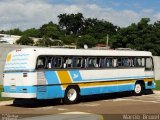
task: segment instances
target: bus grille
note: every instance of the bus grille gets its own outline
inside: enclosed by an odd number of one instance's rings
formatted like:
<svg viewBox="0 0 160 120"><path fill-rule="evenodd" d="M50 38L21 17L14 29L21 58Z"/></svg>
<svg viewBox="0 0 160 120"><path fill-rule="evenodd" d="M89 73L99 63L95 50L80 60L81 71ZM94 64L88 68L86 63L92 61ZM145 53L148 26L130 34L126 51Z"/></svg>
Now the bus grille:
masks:
<svg viewBox="0 0 160 120"><path fill-rule="evenodd" d="M45 78L45 75L43 71L38 71L37 74L37 78L38 82L37 80L38 85L41 85L37 87L37 92L46 92L46 86L47 82Z"/></svg>
<svg viewBox="0 0 160 120"><path fill-rule="evenodd" d="M38 82L37 80L38 85L46 85L46 81L45 77L44 72L39 71L38 73L37 71L37 76Z"/></svg>

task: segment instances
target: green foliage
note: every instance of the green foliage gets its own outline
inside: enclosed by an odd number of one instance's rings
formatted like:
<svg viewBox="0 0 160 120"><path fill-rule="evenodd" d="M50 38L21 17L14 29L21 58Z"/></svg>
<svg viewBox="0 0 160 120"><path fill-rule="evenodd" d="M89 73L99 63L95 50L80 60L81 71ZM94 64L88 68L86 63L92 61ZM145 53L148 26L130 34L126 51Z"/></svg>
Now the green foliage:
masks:
<svg viewBox="0 0 160 120"><path fill-rule="evenodd" d="M118 30L117 34L115 34L112 38L112 48L116 48L121 47L126 48L130 48L138 50L152 51L153 55L160 55L160 47L159 49L160 41L159 39L160 35L160 22L157 22L153 24L155 25L149 24L150 20L149 18L143 18L136 24L132 24L129 26L125 28L120 28L122 29Z"/></svg>
<svg viewBox="0 0 160 120"><path fill-rule="evenodd" d="M75 43L74 42L79 38L75 38L75 36L79 37L77 36L89 35L96 39L95 42L96 43L106 43L105 37L106 37L108 33L111 36L116 33L116 29L119 27L113 25L112 23L102 20L98 20L93 18L84 18L82 14L80 13L76 13L78 14L61 14L57 17L59 17L59 25L62 31L63 30L66 34L68 34L62 37L61 38L65 44ZM87 40L88 46L93 46L92 43L93 42L88 42ZM80 46L82 47L81 44ZM89 44L91 43L91 45Z"/></svg>
<svg viewBox="0 0 160 120"><path fill-rule="evenodd" d="M40 36L40 31L38 29L32 28L30 29L28 29L23 32L23 35L26 35L30 37L34 37L39 38Z"/></svg>
<svg viewBox="0 0 160 120"><path fill-rule="evenodd" d="M65 35L60 38L63 42L65 44L70 44L75 43L77 38L75 37L77 36L71 35Z"/></svg>
<svg viewBox="0 0 160 120"><path fill-rule="evenodd" d="M16 44L25 45L33 45L34 43L34 41L26 35L23 35L21 38L16 41Z"/></svg>
<svg viewBox="0 0 160 120"><path fill-rule="evenodd" d="M40 27L40 33L41 37L44 36L46 36L53 39L59 39L60 33L58 26L59 25L57 25L52 22L50 22L47 24L42 25L42 27Z"/></svg>
<svg viewBox="0 0 160 120"><path fill-rule="evenodd" d="M160 90L160 80L156 80L155 83L156 81L156 88L153 90Z"/></svg>
<svg viewBox="0 0 160 120"><path fill-rule="evenodd" d="M103 20L100 20L88 18L88 19L85 20L85 22L83 34L89 34L96 38L97 39L103 39L107 34L112 35L115 33L116 33L117 26L115 26L111 23Z"/></svg>
<svg viewBox="0 0 160 120"><path fill-rule="evenodd" d="M16 35L22 36L21 35L24 33L18 28L14 28L16 29L6 30L8 31L3 31L3 34Z"/></svg>
<svg viewBox="0 0 160 120"><path fill-rule="evenodd" d="M42 46L49 47L53 45L53 41L51 41L51 39L49 37L45 36L43 36L43 38L38 40L35 45L36 46Z"/></svg>
<svg viewBox="0 0 160 120"><path fill-rule="evenodd" d="M3 92L3 87L4 86L0 85L0 101L4 101L13 100L12 98L5 98L1 97L1 93Z"/></svg>
<svg viewBox="0 0 160 120"><path fill-rule="evenodd" d="M83 27L84 22L84 18L82 13L78 13L76 14L61 14L58 16L59 20L59 25L62 30L66 30L66 34L72 34L76 35L80 34Z"/></svg>
<svg viewBox="0 0 160 120"><path fill-rule="evenodd" d="M25 36L43 38L36 43L36 45L41 46L49 46L67 44L72 44L72 43L76 44L80 47L83 47L84 44L86 44L90 47L91 47L98 43L105 44L106 44L106 39L107 33L109 36L109 44L113 49L118 48L133 48L131 49L150 51L155 55L160 55L160 25L160 21L158 21L152 24L150 24L150 19L148 18L143 18L137 23L133 23L127 27L123 28L114 25L110 22L103 20L99 20L95 18L85 18L82 13L72 14L68 14L64 13L66 14L61 14L58 16L59 20L59 23L57 24L50 22L41 26L41 27L37 29L35 28L28 29L24 31L22 31L18 28L5 31L4 30L0 31L0 33L6 34L17 35L21 35ZM17 44L29 45L33 44L31 40L30 39L28 43L28 38L24 37L22 38L25 40L19 40L18 39ZM79 36L83 36L80 39Z"/></svg>
<svg viewBox="0 0 160 120"><path fill-rule="evenodd" d="M77 43L78 47L83 48L85 44L90 48L96 45L96 39L93 37L89 35L85 35L83 36L79 36L78 40L77 38Z"/></svg>

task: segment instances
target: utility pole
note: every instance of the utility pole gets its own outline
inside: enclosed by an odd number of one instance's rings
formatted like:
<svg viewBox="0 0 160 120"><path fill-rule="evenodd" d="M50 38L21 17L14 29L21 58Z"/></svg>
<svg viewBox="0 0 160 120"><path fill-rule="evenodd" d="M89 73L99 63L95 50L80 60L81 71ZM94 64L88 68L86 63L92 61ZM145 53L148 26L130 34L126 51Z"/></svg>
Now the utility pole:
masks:
<svg viewBox="0 0 160 120"><path fill-rule="evenodd" d="M106 47L108 47L109 37L108 33L107 36Z"/></svg>

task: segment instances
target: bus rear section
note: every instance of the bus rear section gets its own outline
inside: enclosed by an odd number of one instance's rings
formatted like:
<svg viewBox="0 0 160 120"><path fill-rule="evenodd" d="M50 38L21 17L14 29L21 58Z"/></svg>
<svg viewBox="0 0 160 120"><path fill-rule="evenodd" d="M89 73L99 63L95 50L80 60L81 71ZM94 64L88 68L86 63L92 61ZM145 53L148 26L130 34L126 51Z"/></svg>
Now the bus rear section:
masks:
<svg viewBox="0 0 160 120"><path fill-rule="evenodd" d="M2 97L19 98L36 98L36 89L35 85L37 84L37 75L35 71L35 65L36 59L34 62L34 57L33 52L32 52L28 49L18 49L20 50L15 50L11 52L7 55L4 71L3 76L3 88Z"/></svg>

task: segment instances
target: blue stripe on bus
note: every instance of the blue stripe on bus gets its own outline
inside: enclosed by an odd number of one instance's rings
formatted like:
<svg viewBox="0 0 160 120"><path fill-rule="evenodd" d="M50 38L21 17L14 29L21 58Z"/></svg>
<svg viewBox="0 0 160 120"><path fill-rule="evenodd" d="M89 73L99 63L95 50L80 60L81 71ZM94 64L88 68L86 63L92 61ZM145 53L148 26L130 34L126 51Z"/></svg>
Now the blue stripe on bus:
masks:
<svg viewBox="0 0 160 120"><path fill-rule="evenodd" d="M37 90L36 86L3 86L4 90L4 92L17 93L24 93L23 90L24 89L28 90L27 91L27 93L36 93L37 91Z"/></svg>
<svg viewBox="0 0 160 120"><path fill-rule="evenodd" d="M116 86L118 85L110 86L97 87L87 88L81 88L81 93L79 94L84 95L98 94L107 93L120 92L125 91L129 91L134 90L134 84L127 84L129 85L124 85Z"/></svg>
<svg viewBox="0 0 160 120"><path fill-rule="evenodd" d="M60 88L60 84L59 86L46 86L46 92L37 92L37 99L50 99L59 98L63 98L64 96L64 91Z"/></svg>
<svg viewBox="0 0 160 120"><path fill-rule="evenodd" d="M46 87L46 92L41 92L43 91L39 92L37 91L37 87L35 86L16 86L16 89L14 90L11 89L11 86L4 86L4 92L15 93L23 93L22 90L23 89L27 89L27 93L36 93L37 95L37 99L47 99L62 98L64 97L65 91L60 88L60 84L59 86L43 86ZM134 84L125 84L127 85L123 84L125 85L119 85L105 86L93 87L85 88L81 88L80 90L80 94L83 95L90 95L94 94L111 93L116 92L129 91L134 90ZM150 89L155 88L155 82L153 85L149 86L146 83L146 89Z"/></svg>
<svg viewBox="0 0 160 120"><path fill-rule="evenodd" d="M148 82L146 82L145 85L145 89L152 89L156 88L156 83L154 82L153 81L152 85L148 85Z"/></svg>
<svg viewBox="0 0 160 120"><path fill-rule="evenodd" d="M46 90L45 92L37 91L37 99L48 99L59 98L63 98L64 96L64 92L61 87L61 85L58 85L54 86L43 86L47 89ZM55 71L51 71L47 70L45 72L45 78L47 81L48 85L51 84L60 84L59 80L58 79L57 75Z"/></svg>
<svg viewBox="0 0 160 120"><path fill-rule="evenodd" d="M101 87L103 86L98 87L82 88L81 87L80 94L83 95L90 95L95 94L110 93L116 92L129 91L134 90L134 84L127 84L129 85L125 85L117 86L118 85L110 86L105 86ZM37 98L40 99L51 99L58 98L62 98L64 97L65 91L63 90L57 90L60 88L57 86L46 86L47 92L42 92L38 93L38 94Z"/></svg>
<svg viewBox="0 0 160 120"><path fill-rule="evenodd" d="M73 81L82 81L82 78L80 73L79 70L75 70L73 71L69 71L70 74Z"/></svg>
<svg viewBox="0 0 160 120"><path fill-rule="evenodd" d="M10 71L4 72L4 74L14 74L27 73L37 73L33 70L26 70L28 71L25 71L21 72L23 71L18 71L14 72Z"/></svg>
<svg viewBox="0 0 160 120"><path fill-rule="evenodd" d="M55 71L47 71L46 69L45 73L45 77L47 81L48 84L60 84Z"/></svg>

